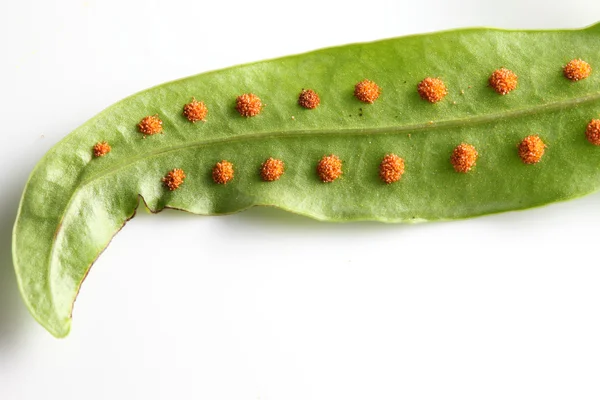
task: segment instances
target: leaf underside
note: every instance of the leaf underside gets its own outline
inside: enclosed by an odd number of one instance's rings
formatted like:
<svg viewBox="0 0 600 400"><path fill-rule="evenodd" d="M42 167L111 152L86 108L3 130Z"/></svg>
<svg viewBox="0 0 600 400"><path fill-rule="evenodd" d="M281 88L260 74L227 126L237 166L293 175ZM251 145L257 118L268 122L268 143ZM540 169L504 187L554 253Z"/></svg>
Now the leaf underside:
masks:
<svg viewBox="0 0 600 400"><path fill-rule="evenodd" d="M576 83L563 78L562 67L576 57L600 67L600 25L581 30L561 31L508 31L489 29L466 29L344 46L197 75L140 92L106 109L70 134L46 154L33 171L24 191L13 235L13 259L22 295L33 316L51 333L59 338L69 333L73 303L89 268L117 231L134 215L140 196L153 212L168 207L205 215L231 213L257 205L270 205L321 220L336 221L375 220L385 222L407 222L454 219L526 208L580 196L597 190L600 183L600 149L585 140L586 123L600 114L600 85L598 73ZM480 156L474 169L466 174L456 173L449 161L453 148L464 141L475 146ZM518 156L516 145L527 135L538 134L548 146L541 161L534 165L525 165ZM405 160L406 170L401 180L387 186L378 178L378 166L384 154L395 153ZM450 93L436 105L420 99L415 85L427 76L442 78ZM499 67L509 68L519 76L518 88L504 97L488 87L488 76ZM343 177L331 183L322 183L314 169L321 156L335 154L343 161ZM259 116L243 119L234 108L237 95L253 92L266 104ZM353 96L354 84L366 78L374 81L383 89L380 98L372 104L361 103ZM260 164L270 156L285 161L286 171L279 181L263 182L259 174ZM204 102L210 111L206 122L191 123L182 116L182 107L194 97ZM224 159L233 163L236 177L226 185L216 185L210 176L213 165ZM143 117L156 114L163 120L164 133L143 138L136 126ZM313 110L302 109L296 102L302 88L314 89L321 97L321 105ZM169 192L160 179L173 168L183 168L187 177L179 189ZM99 141L107 141L113 148L105 157L94 158L91 149Z"/></svg>

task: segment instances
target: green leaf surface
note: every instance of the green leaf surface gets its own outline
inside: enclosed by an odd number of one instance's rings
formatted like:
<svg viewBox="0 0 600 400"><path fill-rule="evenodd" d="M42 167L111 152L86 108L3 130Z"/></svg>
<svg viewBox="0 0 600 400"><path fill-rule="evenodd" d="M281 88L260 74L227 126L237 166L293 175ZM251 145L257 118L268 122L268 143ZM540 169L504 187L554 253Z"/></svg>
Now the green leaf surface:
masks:
<svg viewBox="0 0 600 400"><path fill-rule="evenodd" d="M600 24L586 29L567 31L508 31L489 29L466 29L344 46L207 73L172 82L138 93L106 109L70 134L46 154L33 171L24 192L14 230L13 259L22 295L33 316L51 333L59 338L69 333L73 302L91 265L119 229L134 215L141 197L152 212L168 207L206 215L231 213L257 205L269 205L326 221L375 220L385 222L407 222L456 219L531 207L584 195L598 189L600 182L600 148L587 142L584 132L589 121L600 113L600 74L573 83L563 76L561 67L576 57L600 68ZM519 158L516 145L529 134L538 134L548 146L540 163L526 166ZM465 174L456 173L449 161L453 148L464 141L475 146L480 156L474 169ZM378 178L378 164L388 152L404 158L407 167L401 181L387 185ZM415 87L426 76L442 78L450 92L440 103L432 104L420 98ZM509 68L519 76L518 88L503 97L488 87L488 76L499 67ZM343 177L331 183L322 183L315 170L319 159L333 153L343 161ZM241 118L234 107L237 95L253 92L266 104L259 116ZM383 93L373 104L360 103L353 95L354 85L365 78L377 82ZM258 171L262 162L271 156L285 161L285 174L275 182L263 182ZM194 97L204 102L209 110L206 122L190 123L182 114L182 107ZM235 179L225 185L217 185L210 176L214 164L224 159L234 163ZM143 138L136 126L143 117L156 114L163 120L164 133ZM321 97L321 105L313 110L302 109L296 102L302 88L314 89ZM173 168L183 168L187 177L178 190L168 191L161 179ZM99 141L109 141L112 151L104 157L94 158L91 148Z"/></svg>

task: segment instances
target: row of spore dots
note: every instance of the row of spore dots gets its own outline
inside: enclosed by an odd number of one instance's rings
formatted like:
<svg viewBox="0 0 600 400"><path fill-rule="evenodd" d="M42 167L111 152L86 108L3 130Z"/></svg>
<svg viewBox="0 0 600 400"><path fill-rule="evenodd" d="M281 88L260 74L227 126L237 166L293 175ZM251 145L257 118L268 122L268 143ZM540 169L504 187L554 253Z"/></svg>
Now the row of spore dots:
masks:
<svg viewBox="0 0 600 400"><path fill-rule="evenodd" d="M431 103L436 103L442 100L447 94L448 90L444 82L439 78L426 77L417 86L417 91L421 98ZM489 84L499 95L505 95L517 88L518 76L512 71L503 67L494 71L488 79ZM242 117L252 117L260 114L263 108L263 104L260 98L252 93L245 93L236 98L236 109ZM365 103L374 103L379 97L382 89L373 81L365 79L356 84L354 90L354 96L359 100ZM578 81L589 77L592 70L590 64L580 59L572 59L563 69L564 76L571 81ZM183 114L190 122L196 123L200 121L205 122L208 114L208 109L204 102L192 98L191 102L184 105ZM150 115L143 118L138 124L138 129L145 136L163 133L163 122L158 115ZM298 104L307 109L315 109L321 102L319 95L313 89L302 89L298 99ZM106 154L111 150L108 142L102 142L94 147L94 155L98 157Z"/></svg>
<svg viewBox="0 0 600 400"><path fill-rule="evenodd" d="M453 149L450 158L450 163L456 172L466 174L475 167L479 154L477 150L471 143L461 143ZM547 147L539 135L528 135L517 146L518 154L523 164L535 164L541 161ZM379 165L379 177L385 184L391 184L400 180L405 172L405 160L397 155L391 153L384 156ZM342 160L335 154L323 156L317 164L316 172L320 180L325 183L333 182L343 175ZM285 165L282 160L270 157L261 164L259 171L263 181L268 182L278 181L285 171ZM212 172L212 178L215 183L224 185L233 180L235 174L233 162L222 160L214 165ZM175 190L184 182L185 174L181 168L174 168L162 180L169 190ZM598 145L600 145L600 120L594 120L590 125Z"/></svg>
<svg viewBox="0 0 600 400"><path fill-rule="evenodd" d="M449 92L445 84L440 78L428 77L418 83L417 92L422 99L432 103L437 103L444 99ZM493 71L488 80L489 86L500 95L505 95L516 89L518 84L518 76L512 71L503 67ZM236 109L242 117L253 117L260 114L264 106L260 98L252 93L245 93L236 98ZM364 79L356 84L354 88L354 96L362 102L372 104L378 99L381 93L381 87L376 83L368 79ZM589 77L592 71L590 64L580 59L573 59L563 67L563 76L572 81L578 81ZM192 98L192 101L184 106L183 115L192 123L201 121L205 122L208 114L208 109L204 102ZM156 115L144 117L137 126L139 130L144 136L163 133L162 120ZM315 109L321 104L320 96L313 89L302 89L297 101L300 106L306 109Z"/></svg>
<svg viewBox="0 0 600 400"><path fill-rule="evenodd" d="M437 103L444 99L449 92L445 84L440 78L428 77L418 83L417 92L422 99L432 103ZM500 95L506 95L517 88L518 76L512 71L503 67L494 71L488 79L489 86ZM250 118L260 114L264 106L260 98L252 93L245 93L236 98L236 109L241 116ZM365 79L356 84L354 90L354 96L362 102L372 104L378 99L381 93L381 87L373 81ZM580 59L573 59L563 69L563 73L566 78L572 81L578 81L589 77L592 70L590 64ZM205 103L192 97L192 101L184 106L183 114L190 122L195 123L200 121L205 122L208 114L208 109ZM143 118L138 125L139 131L145 136L163 133L163 124L158 115L151 115ZM320 96L313 89L302 89L297 101L300 106L306 109L315 109L321 104Z"/></svg>
<svg viewBox="0 0 600 400"><path fill-rule="evenodd" d="M379 176L385 183L390 184L401 179L404 172L404 160L395 154L387 154L382 160L379 167ZM321 181L327 183L337 180L342 174L342 160L336 155L332 154L323 156L317 164L316 171ZM266 182L271 182L279 180L285 171L285 164L282 160L270 157L261 164L259 171L262 180ZM235 174L233 162L223 160L218 162L213 166L212 173L212 178L215 183L224 185L233 180ZM167 175L161 179L168 190L176 190L183 183L186 176L184 171L179 168L175 168L167 173Z"/></svg>

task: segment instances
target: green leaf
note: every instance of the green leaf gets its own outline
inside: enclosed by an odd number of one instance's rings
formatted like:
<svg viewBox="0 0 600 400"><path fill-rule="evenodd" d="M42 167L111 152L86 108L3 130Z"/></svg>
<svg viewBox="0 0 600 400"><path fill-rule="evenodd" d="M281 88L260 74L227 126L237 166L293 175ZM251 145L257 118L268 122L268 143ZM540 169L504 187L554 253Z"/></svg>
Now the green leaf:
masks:
<svg viewBox="0 0 600 400"><path fill-rule="evenodd" d="M526 208L580 196L598 189L600 182L600 148L586 141L586 125L600 113L600 75L592 73L591 77L573 83L563 76L562 67L571 60L580 58L600 68L600 24L586 29L569 31L506 31L490 29L468 29L407 37L329 49L207 73L158 86L128 98L108 108L71 133L44 156L31 175L24 192L14 230L13 259L22 295L34 317L52 334L61 338L69 332L73 303L88 270L116 232L135 214L140 197L153 212L169 207L206 215L231 213L257 205L270 205L321 220L336 221L376 220L386 222L407 222L455 219ZM548 146L539 164L525 165L518 156L517 144L530 134L538 134ZM474 168L468 173L456 173L449 161L454 147L463 142L474 145L480 155ZM517 89L502 97L488 86L489 74L502 66L510 69L520 77ZM387 185L378 178L379 162L391 152L405 159L405 172L400 181ZM435 105L419 98L416 85L427 76L442 78L448 89L448 95ZM343 161L343 176L331 183L323 183L315 171L319 159L333 153ZM252 92L266 104L258 116L242 118L234 108L237 95ZM353 96L354 84L368 78L381 86L382 94L373 104L362 103ZM285 161L285 173L278 181L262 182L259 171L262 162L270 156ZM209 110L206 122L190 123L182 114L182 108L194 97L204 102ZM211 177L212 166L223 159L234 163L235 178L225 185L216 184ZM164 133L144 138L136 126L143 117L156 114L163 122ZM311 110L300 107L296 101L303 87L313 89L320 95L321 105ZM187 178L177 190L168 190L161 179L174 168L184 169ZM113 150L103 157L93 157L92 146L106 140Z"/></svg>

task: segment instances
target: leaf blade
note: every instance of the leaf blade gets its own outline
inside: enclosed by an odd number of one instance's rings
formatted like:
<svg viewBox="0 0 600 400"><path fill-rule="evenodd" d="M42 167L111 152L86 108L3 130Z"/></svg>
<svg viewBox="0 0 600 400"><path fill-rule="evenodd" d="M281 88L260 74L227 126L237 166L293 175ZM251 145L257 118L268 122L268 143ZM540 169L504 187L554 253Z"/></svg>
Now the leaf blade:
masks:
<svg viewBox="0 0 600 400"><path fill-rule="evenodd" d="M13 256L22 295L35 318L57 337L69 332L72 305L81 284L95 259L137 208L139 195L153 211L168 207L209 215L235 212L256 205L271 205L322 220L345 221L368 219L389 222L454 219L530 207L579 196L598 189L597 149L584 141L585 122L599 113L600 93L596 75L573 85L562 77L560 68L571 58L580 57L600 66L595 50L600 37L598 26L578 31L510 31L470 29L407 37L330 49L213 72L165 84L125 99L99 114L63 140L45 156L33 172L25 190L14 231ZM521 138L538 130L549 146L541 164L525 167L516 156L515 146ZM475 144L481 155L475 170L466 175L454 173L448 161L453 147L463 141ZM388 151L406 158L406 172L401 181L387 186L377 179L377 164ZM426 76L441 76L451 90L443 102L433 105L418 98L415 84ZM487 76L502 65L513 69L520 77L518 90L501 97L487 87ZM315 164L322 155L336 153L344 162L344 177L330 184L321 183L315 173ZM235 114L234 97L245 92L256 92L267 104L260 115L247 119ZM384 91L373 105L360 104L352 95L353 84L364 78L376 80ZM283 159L288 167L279 182L262 183L257 172L261 162L271 156ZM181 109L193 96L208 103L209 111L207 123L190 124L181 114ZM227 158L237 167L234 181L221 187L209 179L213 163ZM134 129L142 116L159 114L166 134L144 138ZM188 176L182 187L170 193L159 180L171 168L183 168ZM315 89L323 101L316 110L299 109L295 98L302 88ZM96 141L108 140L114 149L108 156L95 160L89 151ZM575 50L565 51L565 43L574 43Z"/></svg>

